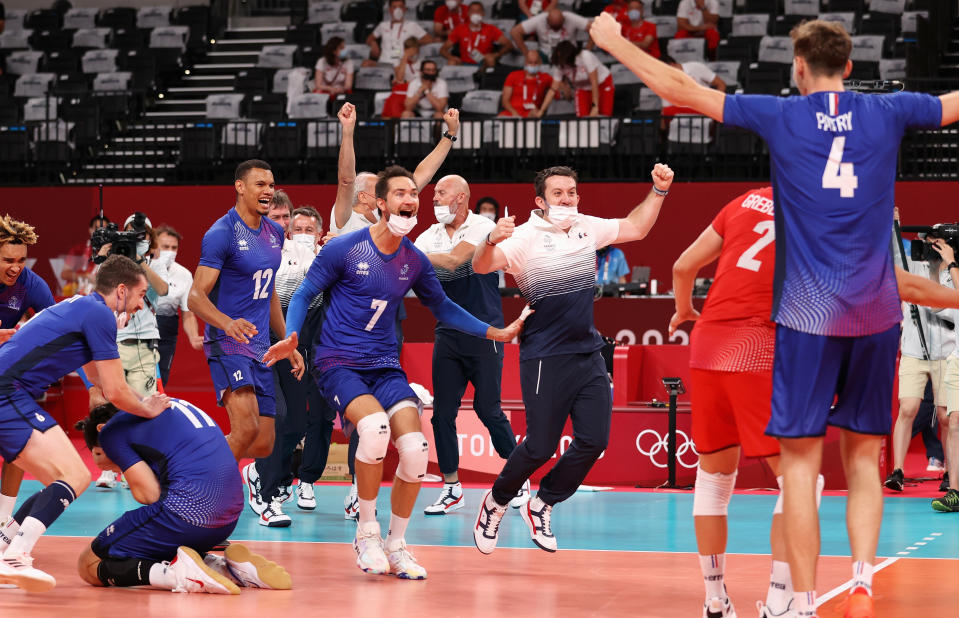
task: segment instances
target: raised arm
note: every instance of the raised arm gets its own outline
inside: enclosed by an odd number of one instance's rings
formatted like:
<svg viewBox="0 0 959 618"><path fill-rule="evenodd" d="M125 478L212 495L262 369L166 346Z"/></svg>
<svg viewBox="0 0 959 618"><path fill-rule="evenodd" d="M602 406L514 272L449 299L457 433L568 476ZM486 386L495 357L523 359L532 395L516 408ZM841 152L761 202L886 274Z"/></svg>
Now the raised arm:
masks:
<svg viewBox="0 0 959 618"><path fill-rule="evenodd" d="M942 104L942 126L946 126L959 121L959 91L955 91L946 94L939 97Z"/></svg>
<svg viewBox="0 0 959 618"><path fill-rule="evenodd" d="M352 212L355 180L356 176L354 143L353 139L356 121L356 113L354 105L350 103L344 103L337 115L343 129L338 161L338 186L333 210L336 229L341 229L348 221Z"/></svg>
<svg viewBox="0 0 959 618"><path fill-rule="evenodd" d="M494 229L485 240L477 245L473 255L472 267L475 273L484 274L507 268L509 264L505 253L500 249L496 245L512 236L515 229L515 216L508 216L499 219Z"/></svg>
<svg viewBox="0 0 959 618"><path fill-rule="evenodd" d="M959 290L942 285L925 277L907 272L896 265L895 270L900 297L905 302L927 307L959 309ZM951 273L953 277L959 277L959 269L952 269Z"/></svg>
<svg viewBox="0 0 959 618"><path fill-rule="evenodd" d="M622 37L620 24L608 13L603 13L594 20L590 33L595 42L625 65L659 96L679 106L689 107L718 121L722 122L725 94L711 88L701 86L682 71L657 60Z"/></svg>
<svg viewBox="0 0 959 618"><path fill-rule="evenodd" d="M428 184L444 162L452 147L452 141L442 137L439 142L430 154L419 163L413 173L414 179L418 189L421 190ZM455 137L459 128L459 110L451 108L444 114L443 119L447 126L447 131Z"/></svg>
<svg viewBox="0 0 959 618"><path fill-rule="evenodd" d="M653 188L642 202L633 209L626 218L620 220L619 233L614 244L644 239L655 223L666 195L671 185L674 177L673 171L666 164L656 163L652 172Z"/></svg>
<svg viewBox="0 0 959 618"><path fill-rule="evenodd" d="M694 309L692 302L692 294L696 275L701 268L717 259L722 251L723 239L710 224L701 234L681 255L673 265L673 289L675 300L675 312L669 323L668 331L671 336L683 322L698 319L700 313Z"/></svg>

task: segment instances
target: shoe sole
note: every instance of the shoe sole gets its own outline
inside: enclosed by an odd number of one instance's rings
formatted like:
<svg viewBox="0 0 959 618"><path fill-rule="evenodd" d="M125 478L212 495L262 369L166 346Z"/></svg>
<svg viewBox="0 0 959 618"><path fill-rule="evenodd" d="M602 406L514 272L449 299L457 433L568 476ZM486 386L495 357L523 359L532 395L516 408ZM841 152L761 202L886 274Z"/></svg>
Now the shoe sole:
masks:
<svg viewBox="0 0 959 618"><path fill-rule="evenodd" d="M214 570L207 565L199 554L191 548L184 546L178 547L178 553L182 552L187 557L191 560L209 577L225 588L230 595L239 595L240 591L239 587L229 579Z"/></svg>
<svg viewBox="0 0 959 618"><path fill-rule="evenodd" d="M422 581L427 579L426 575L415 577L408 574L409 573L393 573L397 578L410 581Z"/></svg>
<svg viewBox="0 0 959 618"><path fill-rule="evenodd" d="M902 492L904 487L900 484L885 482L884 487L890 490L897 492Z"/></svg>
<svg viewBox="0 0 959 618"><path fill-rule="evenodd" d="M312 505L305 505L301 504L298 499L297 503L297 507L301 510L308 511L312 511L316 509L316 506L315 499Z"/></svg>
<svg viewBox="0 0 959 618"><path fill-rule="evenodd" d="M461 499L449 506L438 511L431 511L424 509L424 514L432 516L439 515L444 515L452 511L461 509L465 506L465 502Z"/></svg>
<svg viewBox="0 0 959 618"><path fill-rule="evenodd" d="M931 505L933 509L938 512L959 512L959 508L953 508L947 505L943 504L937 500L934 500Z"/></svg>
<svg viewBox="0 0 959 618"><path fill-rule="evenodd" d="M223 556L229 561L241 564L251 564L256 572L256 576L268 589L283 590L292 589L292 580L288 572L281 566L253 552L247 547L238 543L229 546Z"/></svg>
<svg viewBox="0 0 959 618"><path fill-rule="evenodd" d="M53 589L56 585L56 580L51 575L49 580L45 578L38 578L17 574L7 574L0 577L0 584L11 584L13 587L21 589L27 592L45 592Z"/></svg>
<svg viewBox="0 0 959 618"><path fill-rule="evenodd" d="M273 528L279 528L290 527L292 523L290 519L271 522L269 521L265 521L261 516L257 521L263 526Z"/></svg>

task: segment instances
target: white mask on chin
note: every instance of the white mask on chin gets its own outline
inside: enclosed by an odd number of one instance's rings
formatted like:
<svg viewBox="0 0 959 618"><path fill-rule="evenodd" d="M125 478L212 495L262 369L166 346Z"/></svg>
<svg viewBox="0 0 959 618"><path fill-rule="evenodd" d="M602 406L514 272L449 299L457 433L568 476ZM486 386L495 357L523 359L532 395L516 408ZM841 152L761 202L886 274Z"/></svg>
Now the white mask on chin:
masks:
<svg viewBox="0 0 959 618"><path fill-rule="evenodd" d="M129 321L129 314L125 311L126 305L126 294L124 294L124 299L122 303L120 301L119 294L117 294L117 308L114 312L115 317L118 330L124 329Z"/></svg>
<svg viewBox="0 0 959 618"><path fill-rule="evenodd" d="M434 208L434 213L437 221L442 224L447 225L451 224L455 218L456 214L450 212L450 207L447 205L436 205Z"/></svg>
<svg viewBox="0 0 959 618"><path fill-rule="evenodd" d="M548 216L550 221L561 229L566 230L570 228L576 215L578 214L578 208L575 206L549 205L548 212Z"/></svg>
<svg viewBox="0 0 959 618"><path fill-rule="evenodd" d="M495 213L491 212L481 212L480 215L489 219L490 220L495 222Z"/></svg>
<svg viewBox="0 0 959 618"><path fill-rule="evenodd" d="M386 224L389 230L393 235L402 237L407 235L417 224L417 218L415 215L410 217L405 217L398 215L392 215L387 219Z"/></svg>

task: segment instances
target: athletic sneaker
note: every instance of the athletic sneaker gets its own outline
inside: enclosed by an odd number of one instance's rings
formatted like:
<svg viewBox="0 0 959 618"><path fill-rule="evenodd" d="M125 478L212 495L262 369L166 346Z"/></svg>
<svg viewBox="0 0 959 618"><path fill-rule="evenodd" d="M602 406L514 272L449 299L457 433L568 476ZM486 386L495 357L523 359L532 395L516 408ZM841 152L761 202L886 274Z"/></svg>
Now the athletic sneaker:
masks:
<svg viewBox="0 0 959 618"><path fill-rule="evenodd" d="M177 585L173 588L173 592L224 594L241 594L238 586L228 577L221 574L206 564L197 552L189 547L182 546L178 548L176 558L171 562Z"/></svg>
<svg viewBox="0 0 959 618"><path fill-rule="evenodd" d="M103 470L96 482L95 486L98 488L111 489L115 488L117 484L117 475L115 472L108 470Z"/></svg>
<svg viewBox="0 0 959 618"><path fill-rule="evenodd" d="M557 542L551 531L550 519L552 506L545 503L537 496L531 499L524 508L520 509L520 515L530 529L530 537L537 546L546 551L554 553L557 549Z"/></svg>
<svg viewBox="0 0 959 618"><path fill-rule="evenodd" d="M856 587L849 595L846 600L847 606L846 610L844 614L844 618L875 618L876 614L874 608L873 600L864 587Z"/></svg>
<svg viewBox="0 0 959 618"><path fill-rule="evenodd" d="M890 473L884 483L884 486L889 489L898 492L903 491L904 481L904 475L902 469L896 469L891 473Z"/></svg>
<svg viewBox="0 0 959 618"><path fill-rule="evenodd" d="M945 472L943 476L939 487L939 491L946 492L950 489L950 485L948 472Z"/></svg>
<svg viewBox="0 0 959 618"><path fill-rule="evenodd" d="M255 467L255 462L250 463L242 469L242 476L248 488L248 502L252 510L258 515L262 514L268 505L262 499L260 495L261 488L260 483L260 479Z"/></svg>
<svg viewBox="0 0 959 618"><path fill-rule="evenodd" d="M291 485L284 486L282 485L277 488L277 493L274 499L280 501L281 503L285 503L291 500L295 492L294 487Z"/></svg>
<svg viewBox="0 0 959 618"><path fill-rule="evenodd" d="M354 549L357 555L356 565L366 573L377 574L386 574L390 572L390 564L384 550L384 543L382 539L378 522L374 521L358 525L353 544Z"/></svg>
<svg viewBox="0 0 959 618"><path fill-rule="evenodd" d="M757 601L756 606L759 614L759 618L795 618L796 612L791 609L791 605L792 601L790 599L790 602L786 609L781 613L777 614L772 612L770 608L761 601Z"/></svg>
<svg viewBox="0 0 959 618"><path fill-rule="evenodd" d="M13 584L18 587L29 592L45 592L55 587L56 581L54 577L32 566L34 560L28 555L11 555L7 553L0 560L0 583Z"/></svg>
<svg viewBox="0 0 959 618"><path fill-rule="evenodd" d="M728 598L713 597L705 602L703 608L703 618L736 618L737 616L732 603Z"/></svg>
<svg viewBox="0 0 959 618"><path fill-rule="evenodd" d="M282 502L278 496L271 501L269 506L263 510L259 517L258 524L269 527L289 527L292 522L290 517L282 511Z"/></svg>
<svg viewBox="0 0 959 618"><path fill-rule="evenodd" d="M441 493L436 501L424 509L425 515L442 515L454 510L461 509L465 504L465 499L463 493L461 484L457 482L455 483L445 483Z"/></svg>
<svg viewBox="0 0 959 618"><path fill-rule="evenodd" d="M945 470L944 466L942 461L935 457L930 457L928 460L928 464L926 470L929 472L944 472Z"/></svg>
<svg viewBox="0 0 959 618"><path fill-rule="evenodd" d="M506 512L507 506L502 506L493 501L491 489L483 498L473 531L475 545L480 552L486 554L491 554L496 546L501 521Z"/></svg>
<svg viewBox="0 0 959 618"><path fill-rule="evenodd" d="M527 479L515 497L510 501L509 506L515 509L519 509L527 504L531 498L531 490L530 481Z"/></svg>
<svg viewBox="0 0 959 618"><path fill-rule="evenodd" d="M417 563L414 557L407 547L405 541L401 541L401 544L394 550L389 552L387 556L390 566L390 572L400 579L417 580L421 580L426 579L427 573L425 569Z"/></svg>
<svg viewBox="0 0 959 618"><path fill-rule="evenodd" d="M344 515L344 519L358 521L359 512L357 488L355 484L352 484L349 494L343 500L345 514Z"/></svg>
<svg viewBox="0 0 959 618"><path fill-rule="evenodd" d="M948 489L944 496L932 500L931 504L933 509L940 512L959 512L959 491L952 489Z"/></svg>
<svg viewBox="0 0 959 618"><path fill-rule="evenodd" d="M297 487L297 507L301 509L310 511L315 510L316 506L317 506L313 484L300 481Z"/></svg>
<svg viewBox="0 0 959 618"><path fill-rule="evenodd" d="M222 558L208 554L206 560L212 557L221 561L231 579L238 585L242 587L281 590L288 590L292 588L291 578L288 572L282 567L260 555L253 552L244 545L237 543L229 546Z"/></svg>

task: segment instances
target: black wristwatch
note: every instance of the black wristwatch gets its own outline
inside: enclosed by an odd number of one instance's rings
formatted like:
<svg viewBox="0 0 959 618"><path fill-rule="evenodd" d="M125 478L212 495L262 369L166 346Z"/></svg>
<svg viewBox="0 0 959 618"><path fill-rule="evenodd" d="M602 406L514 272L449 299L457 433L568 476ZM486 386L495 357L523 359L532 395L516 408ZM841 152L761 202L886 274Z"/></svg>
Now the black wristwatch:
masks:
<svg viewBox="0 0 959 618"><path fill-rule="evenodd" d="M448 130L443 133L442 137L450 139L451 142L455 142L457 141L457 137L449 133L449 131Z"/></svg>
<svg viewBox="0 0 959 618"><path fill-rule="evenodd" d="M947 265L947 270L950 270L954 268L959 269L959 262L954 261Z"/></svg>

